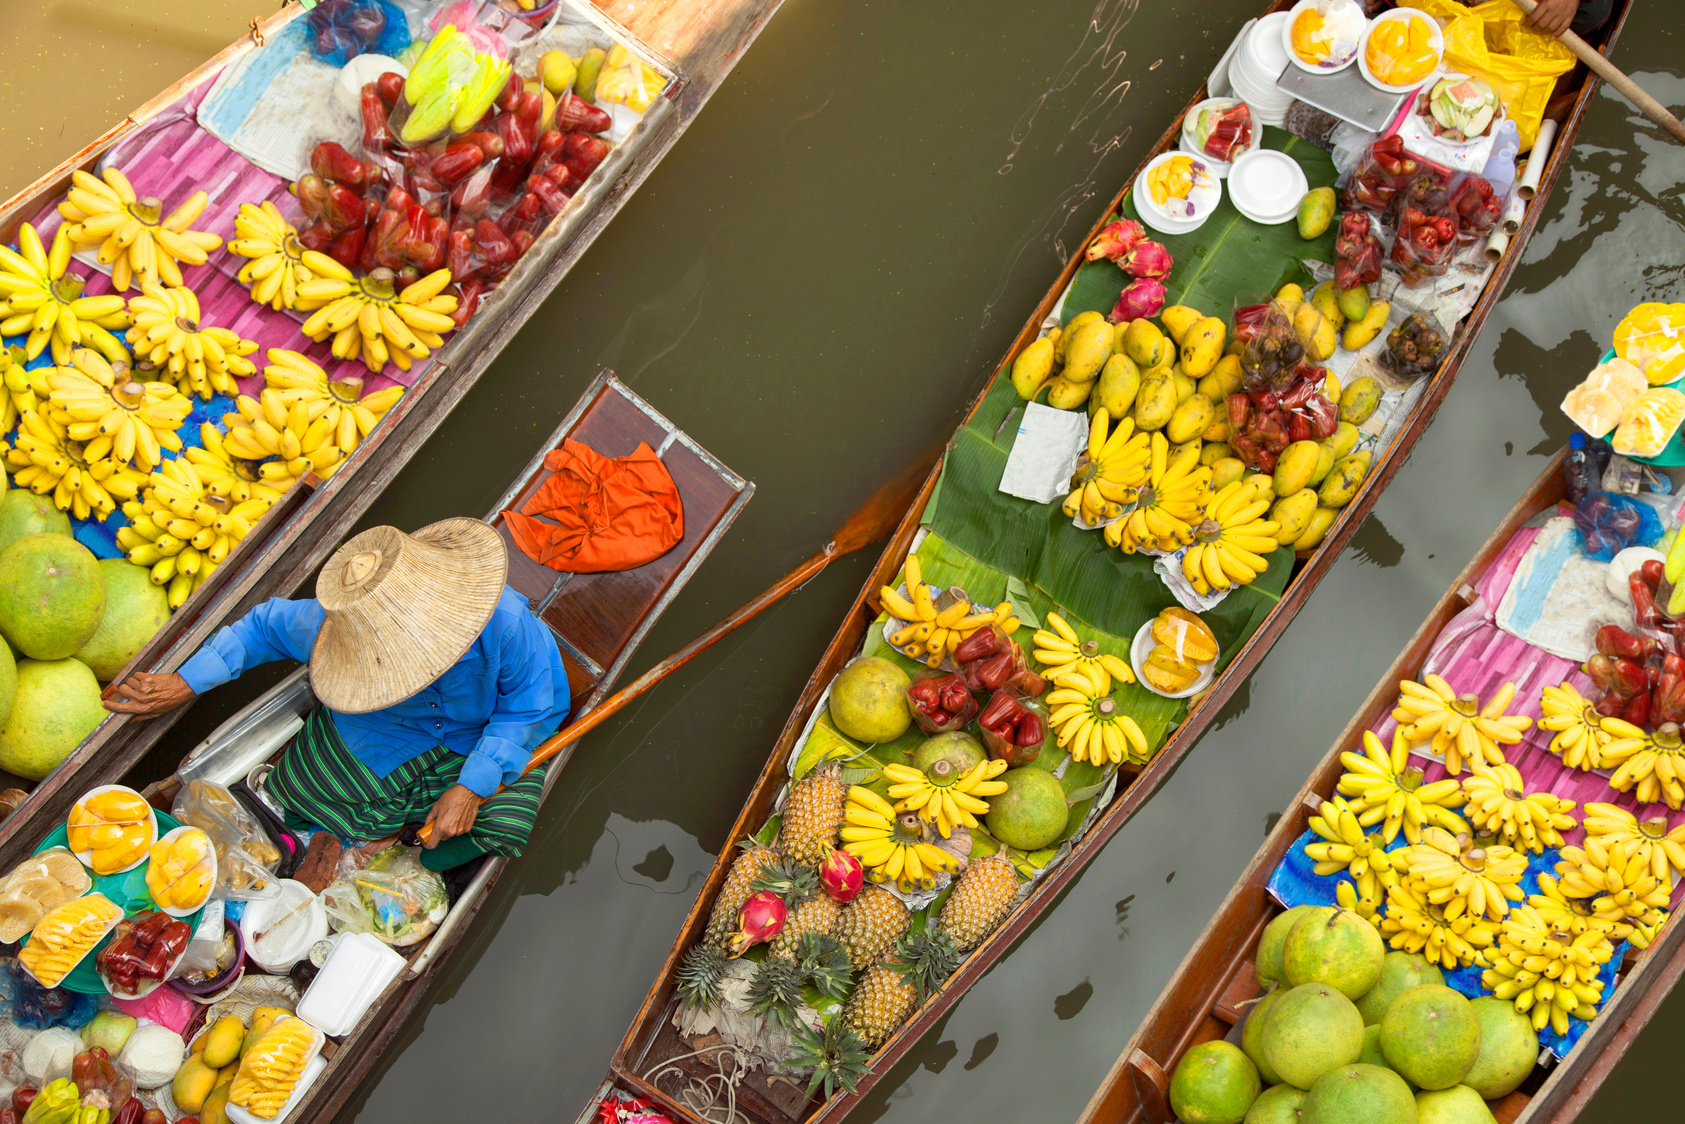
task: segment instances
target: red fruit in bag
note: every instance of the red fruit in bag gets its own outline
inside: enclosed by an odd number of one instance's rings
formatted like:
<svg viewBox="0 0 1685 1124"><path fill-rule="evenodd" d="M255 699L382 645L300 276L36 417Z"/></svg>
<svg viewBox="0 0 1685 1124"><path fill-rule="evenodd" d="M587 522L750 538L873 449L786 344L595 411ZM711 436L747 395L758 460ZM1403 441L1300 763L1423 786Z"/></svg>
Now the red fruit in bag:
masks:
<svg viewBox="0 0 1685 1124"><path fill-rule="evenodd" d="M504 141L504 159L517 165L523 170L531 161L533 154L533 139L528 133L519 118L511 114L501 114L494 120L493 129Z"/></svg>
<svg viewBox="0 0 1685 1124"><path fill-rule="evenodd" d="M354 269L358 267L360 256L365 244L366 228L360 224L351 227L334 238L326 253L336 261L348 269Z"/></svg>
<svg viewBox="0 0 1685 1124"><path fill-rule="evenodd" d="M446 147L445 151L431 165L432 174L447 186L453 186L483 164L486 155L477 144L456 142Z"/></svg>
<svg viewBox="0 0 1685 1124"><path fill-rule="evenodd" d="M300 231L299 236L300 243L307 249L313 250L325 253L336 235L324 221L317 220Z"/></svg>
<svg viewBox="0 0 1685 1124"><path fill-rule="evenodd" d="M524 90L524 81L517 73L512 70L507 80L504 88L495 101L496 108L507 111L513 109Z"/></svg>
<svg viewBox="0 0 1685 1124"><path fill-rule="evenodd" d="M1045 739L1045 726L1041 717L1037 712L1026 709L1019 716L1015 726L1015 743L1022 747L1039 746ZM1034 760L1034 755L1027 759Z"/></svg>
<svg viewBox="0 0 1685 1124"><path fill-rule="evenodd" d="M355 225L362 225L365 220L365 210L362 198L345 185L336 183L328 186L323 210L322 219L336 235Z"/></svg>
<svg viewBox="0 0 1685 1124"><path fill-rule="evenodd" d="M611 127L612 120L608 112L587 102L575 94L567 93L559 100L554 120L555 127L562 131L578 130L589 133L603 133Z"/></svg>
<svg viewBox="0 0 1685 1124"><path fill-rule="evenodd" d="M1620 718L1642 728L1649 726L1650 716L1650 703L1651 697L1648 691L1634 695L1622 708L1619 713Z"/></svg>
<svg viewBox="0 0 1685 1124"><path fill-rule="evenodd" d="M938 704L940 700L940 693L937 680L931 679L923 679L913 683L907 690L908 695L917 702L931 704Z"/></svg>
<svg viewBox="0 0 1685 1124"><path fill-rule="evenodd" d="M332 183L342 184L350 188L360 190L364 183L364 166L362 161L353 155L341 145L333 141L323 141L316 145L312 152L310 162L312 173Z"/></svg>
<svg viewBox="0 0 1685 1124"><path fill-rule="evenodd" d="M996 654L1001 649L998 640L992 628L983 627L978 629L959 644L954 651L954 659L961 664L966 664L982 658Z"/></svg>
<svg viewBox="0 0 1685 1124"><path fill-rule="evenodd" d="M384 151L393 144L388 119L389 108L380 97L374 82L364 84L361 92L359 105L362 122L362 144L366 151Z"/></svg>
<svg viewBox="0 0 1685 1124"><path fill-rule="evenodd" d="M377 92L388 110L394 107L402 95L405 77L395 72L389 71L380 75L374 82Z"/></svg>
<svg viewBox="0 0 1685 1124"><path fill-rule="evenodd" d="M459 302L457 310L451 314L458 328L462 327L475 312L486 288L484 281L478 278L471 278L460 283Z"/></svg>
<svg viewBox="0 0 1685 1124"><path fill-rule="evenodd" d="M292 185L292 190L306 218L312 221L320 218L325 210L327 193L329 185L325 180L313 173L307 173Z"/></svg>

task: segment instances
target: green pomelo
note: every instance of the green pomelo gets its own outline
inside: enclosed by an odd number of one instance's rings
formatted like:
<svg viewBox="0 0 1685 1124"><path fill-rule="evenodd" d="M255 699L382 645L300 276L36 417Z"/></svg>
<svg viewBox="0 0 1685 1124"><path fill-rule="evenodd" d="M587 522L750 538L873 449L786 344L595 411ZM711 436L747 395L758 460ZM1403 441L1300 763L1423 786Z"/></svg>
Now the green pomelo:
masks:
<svg viewBox="0 0 1685 1124"><path fill-rule="evenodd" d="M1284 941L1282 951L1284 978L1291 987L1318 981L1333 986L1349 999L1355 1000L1370 990L1379 979L1386 949L1374 925L1349 910L1336 909L1325 915L1306 915L1295 924Z"/></svg>
<svg viewBox="0 0 1685 1124"><path fill-rule="evenodd" d="M92 552L68 536L44 533L22 537L0 552L0 631L21 654L36 660L58 660L72 655L96 633L105 610L106 597L104 576Z"/></svg>
<svg viewBox="0 0 1685 1124"><path fill-rule="evenodd" d="M107 715L101 703L99 684L90 670L78 661L69 658L52 661L22 660L16 666L16 700L0 729L0 767L29 780L44 779Z"/></svg>
<svg viewBox="0 0 1685 1124"><path fill-rule="evenodd" d="M1444 983L1442 971L1419 954L1399 951L1386 952L1382 963L1380 977L1371 989L1355 1001L1366 1025L1378 1025L1393 999L1409 988L1426 984L1440 984Z"/></svg>
<svg viewBox="0 0 1685 1124"><path fill-rule="evenodd" d="M69 517L57 508L50 496L41 496L22 488L8 489L0 499L0 551L25 536L41 533L54 533L69 537L73 534Z"/></svg>
<svg viewBox="0 0 1685 1124"><path fill-rule="evenodd" d="M933 766L943 760L953 768L952 776L958 777L988 758L981 743L974 737L962 731L954 731L935 736L922 743L913 755L911 766L931 775Z"/></svg>
<svg viewBox="0 0 1685 1124"><path fill-rule="evenodd" d="M1484 995L1471 1001L1470 1005L1480 1025L1480 1050L1473 1067L1464 1075L1462 1082L1487 1100L1496 1100L1513 1091L1532 1071L1540 1050L1538 1036L1528 1016L1517 1011L1511 1002Z"/></svg>
<svg viewBox="0 0 1685 1124"><path fill-rule="evenodd" d="M1359 1063L1375 1065L1387 1069L1394 1069L1386 1060L1380 1045L1380 1024L1365 1026L1363 1048L1359 1058Z"/></svg>
<svg viewBox="0 0 1685 1124"><path fill-rule="evenodd" d="M1391 1067L1419 1088L1429 1090L1445 1089L1458 1084L1473 1066L1481 1050L1481 1023L1468 1000L1449 986L1428 984L1406 990L1391 1003L1381 1023L1381 1047Z"/></svg>
<svg viewBox="0 0 1685 1124"><path fill-rule="evenodd" d="M1332 908L1301 905L1288 909L1269 922L1261 935L1255 959L1258 980L1265 984L1282 982L1282 946L1288 933L1296 922L1309 911L1316 909L1327 910Z"/></svg>
<svg viewBox="0 0 1685 1124"><path fill-rule="evenodd" d="M4 723L6 716L10 714L16 699L18 680L15 658L8 644L0 643L0 724Z"/></svg>
<svg viewBox="0 0 1685 1124"><path fill-rule="evenodd" d="M108 682L115 678L170 617L166 588L153 584L147 569L119 558L101 560L98 564L105 581L106 608L96 632L75 654L75 658L87 665L101 682Z"/></svg>
<svg viewBox="0 0 1685 1124"><path fill-rule="evenodd" d="M1285 1083L1307 1090L1324 1074L1355 1062L1362 1052L1363 1023L1351 1001L1333 987L1322 983L1309 983L1286 992L1263 1027L1262 1044L1266 1058Z"/></svg>
<svg viewBox="0 0 1685 1124"><path fill-rule="evenodd" d="M1219 1040L1199 1044L1188 1050L1175 1069L1169 1088L1170 1105L1184 1124L1241 1124L1259 1093L1261 1085L1257 1070L1241 1050L1230 1043Z"/></svg>
<svg viewBox="0 0 1685 1124"><path fill-rule="evenodd" d="M863 657L851 663L838 674L830 689L829 709L833 724L846 736L863 742L875 744L895 741L912 724L905 693L911 684L908 676L898 666L881 657Z"/></svg>
<svg viewBox="0 0 1685 1124"><path fill-rule="evenodd" d="M986 818L986 828L1001 843L1026 851L1034 851L1049 846L1064 832L1069 812L1063 788L1057 778L1045 770L1033 768L1010 769L998 778L1008 786L1004 792L987 798L990 808Z"/></svg>
<svg viewBox="0 0 1685 1124"><path fill-rule="evenodd" d="M1354 1064L1335 1069L1319 1079L1309 1091L1300 1108L1302 1124L1417 1124L1416 1104L1408 1087L1397 1073L1381 1067L1363 1064Z"/></svg>
<svg viewBox="0 0 1685 1124"><path fill-rule="evenodd" d="M1268 994L1251 1009L1243 1023L1241 1046L1243 1050L1256 1066L1265 1083L1271 1085L1281 1084L1281 1077L1268 1062L1263 1050L1263 1031L1269 1013L1287 993L1283 991L1276 991Z"/></svg>
<svg viewBox="0 0 1685 1124"><path fill-rule="evenodd" d="M1418 1124L1496 1124L1495 1118L1480 1094L1466 1085L1457 1085L1444 1090L1419 1092L1416 1096Z"/></svg>
<svg viewBox="0 0 1685 1124"><path fill-rule="evenodd" d="M1247 1112L1242 1124L1299 1124L1301 1117L1301 1106L1306 1095L1304 1091L1285 1085L1277 1085L1263 1091Z"/></svg>

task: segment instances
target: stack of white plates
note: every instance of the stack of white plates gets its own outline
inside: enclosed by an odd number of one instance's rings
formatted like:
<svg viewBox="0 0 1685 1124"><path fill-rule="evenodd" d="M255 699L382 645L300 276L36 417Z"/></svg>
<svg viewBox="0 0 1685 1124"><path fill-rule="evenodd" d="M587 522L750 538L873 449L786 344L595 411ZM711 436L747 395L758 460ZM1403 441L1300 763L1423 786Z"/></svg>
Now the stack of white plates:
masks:
<svg viewBox="0 0 1685 1124"><path fill-rule="evenodd" d="M1291 20L1288 12L1277 12L1259 19L1252 25L1229 64L1229 79L1236 94L1248 102L1258 122L1280 127L1293 98L1278 86L1277 81L1284 70L1291 64L1283 40L1283 27Z"/></svg>
<svg viewBox="0 0 1685 1124"><path fill-rule="evenodd" d="M1267 225L1283 223L1295 217L1300 203L1309 190L1308 182L1300 165L1289 156L1274 150L1261 149L1243 154L1233 163L1229 177L1229 195L1237 210L1252 221Z"/></svg>
<svg viewBox="0 0 1685 1124"><path fill-rule="evenodd" d="M1205 167L1204 173L1196 176L1196 185L1188 200L1193 209L1192 216L1175 215L1154 200L1148 185L1148 173L1178 153L1172 151L1155 158L1138 176L1132 190L1137 210L1144 224L1156 232L1168 235L1191 233L1203 225L1220 202L1223 192L1221 181L1211 169L1209 159L1196 154L1196 160Z"/></svg>

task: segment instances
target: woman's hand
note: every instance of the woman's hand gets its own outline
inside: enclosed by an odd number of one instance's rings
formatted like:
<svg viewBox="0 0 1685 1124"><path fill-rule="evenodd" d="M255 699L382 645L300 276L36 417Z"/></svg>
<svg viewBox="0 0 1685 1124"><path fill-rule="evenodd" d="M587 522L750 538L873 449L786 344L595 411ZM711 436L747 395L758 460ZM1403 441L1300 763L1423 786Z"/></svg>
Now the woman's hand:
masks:
<svg viewBox="0 0 1685 1124"><path fill-rule="evenodd" d="M1525 17L1526 24L1553 37L1558 37L1568 30L1578 10L1578 0L1537 0L1536 8L1531 14Z"/></svg>
<svg viewBox="0 0 1685 1124"><path fill-rule="evenodd" d="M132 715L144 719L164 713L192 700L197 695L179 674L156 675L138 671L120 684L114 697L103 701L105 708L112 712Z"/></svg>
<svg viewBox="0 0 1685 1124"><path fill-rule="evenodd" d="M457 784L446 790L432 808L423 829L426 836L424 845L430 849L447 839L468 833L474 824L482 798L463 785Z"/></svg>

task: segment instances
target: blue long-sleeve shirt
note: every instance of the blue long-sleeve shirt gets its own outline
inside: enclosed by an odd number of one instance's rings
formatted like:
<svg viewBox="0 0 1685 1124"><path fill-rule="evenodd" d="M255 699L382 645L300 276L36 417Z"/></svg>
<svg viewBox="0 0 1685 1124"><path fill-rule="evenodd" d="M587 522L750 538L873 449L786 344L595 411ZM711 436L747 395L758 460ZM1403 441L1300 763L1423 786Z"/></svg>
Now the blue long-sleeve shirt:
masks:
<svg viewBox="0 0 1685 1124"><path fill-rule="evenodd" d="M537 742L556 730L570 712L570 693L560 653L546 626L531 613L526 598L506 586L489 623L458 663L417 694L387 709L361 714L330 712L339 734L355 757L379 777L440 744L466 757L458 782L484 798L493 794L500 783L513 783L524 769ZM273 598L217 633L179 669L184 681L198 694L238 677L252 666L287 658L307 662L326 613L315 599L292 600Z"/></svg>

